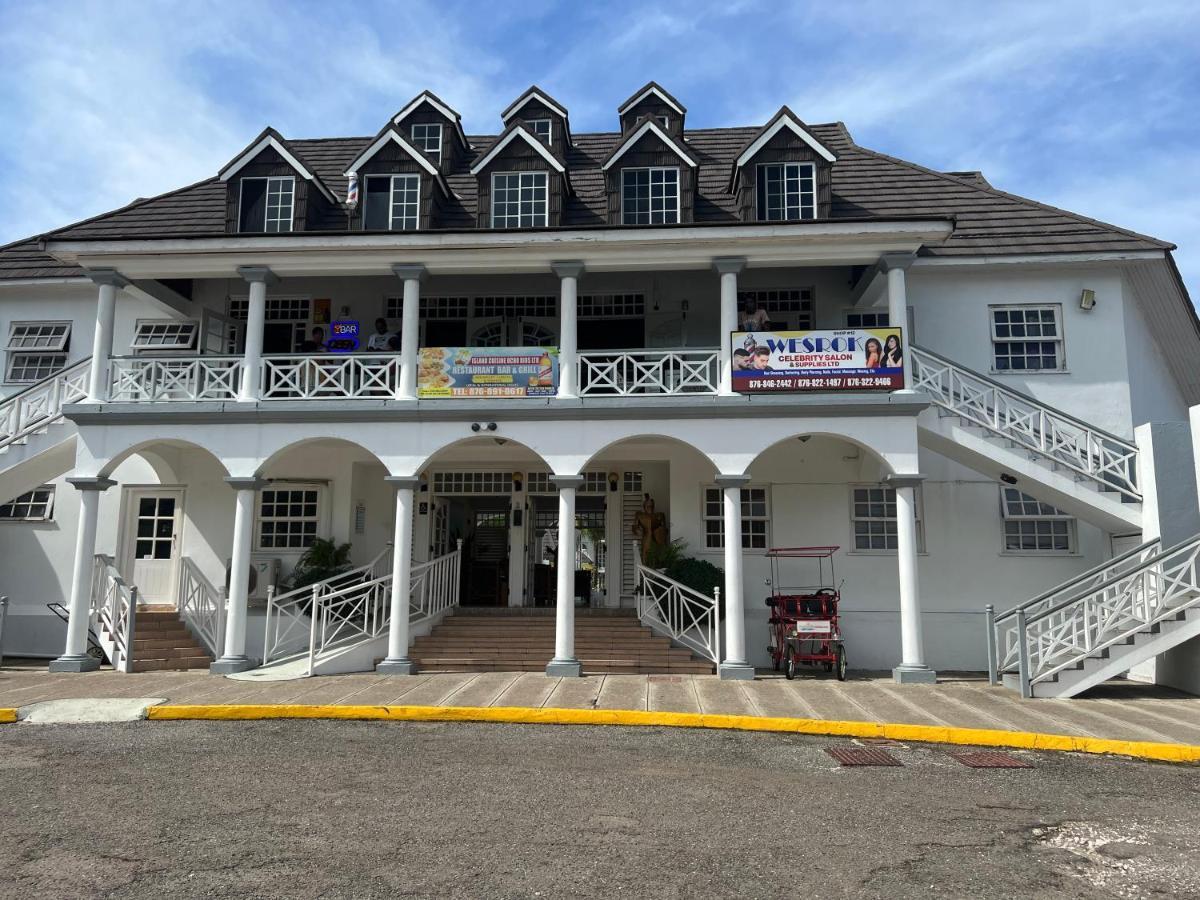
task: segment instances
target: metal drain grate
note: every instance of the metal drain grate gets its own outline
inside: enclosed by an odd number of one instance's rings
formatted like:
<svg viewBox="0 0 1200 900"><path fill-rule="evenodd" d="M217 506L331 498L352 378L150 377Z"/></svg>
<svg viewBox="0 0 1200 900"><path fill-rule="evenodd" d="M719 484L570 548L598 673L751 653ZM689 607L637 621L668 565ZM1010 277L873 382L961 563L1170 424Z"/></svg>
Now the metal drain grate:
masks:
<svg viewBox="0 0 1200 900"><path fill-rule="evenodd" d="M948 752L949 756L965 766L976 768L1034 768L1030 764L1007 753L995 751L959 751L957 752Z"/></svg>
<svg viewBox="0 0 1200 900"><path fill-rule="evenodd" d="M826 748L825 752L831 756L843 766L900 766L903 764L893 756L885 751L874 748L848 747L839 747L837 748Z"/></svg>

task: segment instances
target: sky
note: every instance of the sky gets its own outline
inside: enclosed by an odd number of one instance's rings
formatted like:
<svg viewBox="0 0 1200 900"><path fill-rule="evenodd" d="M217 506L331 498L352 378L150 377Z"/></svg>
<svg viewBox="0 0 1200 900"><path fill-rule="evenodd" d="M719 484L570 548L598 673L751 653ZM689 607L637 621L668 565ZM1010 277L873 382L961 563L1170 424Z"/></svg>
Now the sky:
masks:
<svg viewBox="0 0 1200 900"><path fill-rule="evenodd" d="M568 106L573 132L614 130L618 104L649 79L661 83L687 106L689 128L762 124L785 102L809 124L843 121L858 144L941 170L981 170L994 186L1176 243L1176 257L1194 300L1200 301L1200 3L1195 0L1006 2L711 0L616 2L529 0L371 2L224 0L0 0L0 245L212 176L268 124L290 138L372 135L415 94L428 87L461 112L467 133L497 133L500 111L533 82Z"/></svg>

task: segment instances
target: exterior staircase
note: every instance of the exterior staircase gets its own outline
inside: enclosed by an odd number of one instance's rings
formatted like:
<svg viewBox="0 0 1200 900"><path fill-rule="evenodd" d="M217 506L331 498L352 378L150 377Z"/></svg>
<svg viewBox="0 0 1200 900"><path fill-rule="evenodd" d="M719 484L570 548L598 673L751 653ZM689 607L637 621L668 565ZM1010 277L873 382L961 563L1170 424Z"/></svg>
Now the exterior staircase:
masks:
<svg viewBox="0 0 1200 900"><path fill-rule="evenodd" d="M214 659L187 628L174 608L140 607L136 614L136 636L132 641L132 672L206 669Z"/></svg>
<svg viewBox="0 0 1200 900"><path fill-rule="evenodd" d="M80 400L86 395L91 363L89 357L0 401L0 503L6 502L68 472L75 463L75 426L63 417L62 408L64 404Z"/></svg>
<svg viewBox="0 0 1200 900"><path fill-rule="evenodd" d="M555 652L555 618L553 609L461 609L441 622L429 635L416 638L410 654L421 672L543 671ZM672 646L669 638L657 635L639 622L635 610L578 610L575 619L575 649L585 674L713 674L712 662L695 657L690 650Z"/></svg>
<svg viewBox="0 0 1200 900"><path fill-rule="evenodd" d="M998 480L1003 475L1015 477L1020 488L1070 514L1110 531L1123 532L1142 529L1142 509L1138 478L1138 447L1132 442L1095 427L923 348L911 347L914 389L928 393L934 405L918 419L922 443L944 456Z"/></svg>
<svg viewBox="0 0 1200 900"><path fill-rule="evenodd" d="M1200 534L1171 548L1163 549L1157 541L1150 541L1000 615L988 622L989 674L993 683L1000 682L1027 697L1071 698L1200 634Z"/></svg>

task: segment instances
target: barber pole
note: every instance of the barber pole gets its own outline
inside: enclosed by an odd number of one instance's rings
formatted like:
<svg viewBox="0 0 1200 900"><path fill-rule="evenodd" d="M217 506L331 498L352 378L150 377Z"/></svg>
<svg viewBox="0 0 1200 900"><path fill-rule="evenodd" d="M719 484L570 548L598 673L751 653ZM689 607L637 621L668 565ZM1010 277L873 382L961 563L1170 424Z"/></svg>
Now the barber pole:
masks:
<svg viewBox="0 0 1200 900"><path fill-rule="evenodd" d="M356 174L350 174L348 182L346 205L352 208L357 206L359 199L358 179Z"/></svg>

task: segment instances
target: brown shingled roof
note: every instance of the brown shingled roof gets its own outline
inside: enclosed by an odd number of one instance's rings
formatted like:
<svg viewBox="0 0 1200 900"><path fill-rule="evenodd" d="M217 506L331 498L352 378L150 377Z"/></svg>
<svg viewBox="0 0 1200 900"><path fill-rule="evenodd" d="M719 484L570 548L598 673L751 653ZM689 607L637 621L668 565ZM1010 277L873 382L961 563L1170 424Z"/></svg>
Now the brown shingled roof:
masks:
<svg viewBox="0 0 1200 900"><path fill-rule="evenodd" d="M1172 244L995 189L976 173L943 173L858 146L841 123L809 126L812 134L839 157L832 170L832 219L943 217L955 219L955 232L945 243L924 248L923 254L937 256L989 255L1173 249ZM46 237L53 240L111 240L214 236L225 235L225 185L214 178L54 231ZM729 170L736 156L761 130L760 126L687 130L685 144L699 163L694 219L699 224L737 224L735 199L728 191ZM602 163L622 139L618 132L576 134L566 158L573 190L564 205L563 228L600 227L608 223ZM469 136L473 152L446 180L453 196L440 220L439 229L459 230L475 228L476 184L468 168L496 140L496 136ZM326 184L341 184L346 166L374 139L367 137L288 141ZM23 256L8 249L0 250L0 260L12 256L12 265L0 263L0 278L38 277L6 273L43 271L28 253ZM345 233L345 211L334 209L321 229ZM63 268L42 255L46 273L56 273Z"/></svg>

